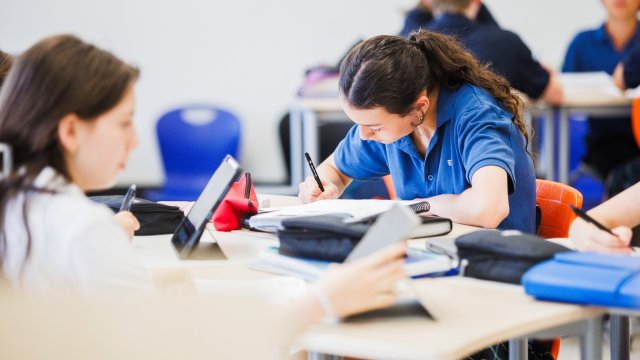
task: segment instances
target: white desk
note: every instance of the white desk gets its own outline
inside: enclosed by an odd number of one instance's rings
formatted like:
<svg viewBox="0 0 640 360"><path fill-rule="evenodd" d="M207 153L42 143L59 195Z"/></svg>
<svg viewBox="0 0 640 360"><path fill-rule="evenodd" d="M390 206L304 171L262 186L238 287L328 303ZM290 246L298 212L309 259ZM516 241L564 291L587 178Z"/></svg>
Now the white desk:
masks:
<svg viewBox="0 0 640 360"><path fill-rule="evenodd" d="M356 323L320 324L312 328L300 338L299 345L313 352L373 358L453 359L472 353L492 344L512 338L517 338L568 324L586 327L587 333L591 335L589 358L599 359L601 331L599 317L604 313L602 309L563 304L539 302L525 295L521 287L465 278L450 277L435 279L421 279L413 282L421 300L438 320L433 321L423 317L372 319ZM246 263L256 258L261 251L278 242L273 235L242 230L228 233L212 232L229 260L195 260L179 261L169 241L169 236L135 237L134 243L145 265L151 269L178 268L187 269L196 280L217 281L217 286L237 286L238 281L248 286L267 281L284 278L248 269ZM273 206L297 203L297 199L290 197L259 197L271 198ZM473 227L456 224L449 238L477 229ZM412 240L410 246L423 247L426 240ZM514 353L514 358L524 358L525 352ZM205 235L201 242L211 242L209 235Z"/></svg>
<svg viewBox="0 0 640 360"><path fill-rule="evenodd" d="M423 317L393 318L352 323L330 324L320 324L314 327L301 338L300 344L310 350L323 353L369 358L446 359L458 359L501 341L601 315L603 311L599 309L535 301L525 294L522 287L459 277L415 280L415 287L422 301L435 317L436 322Z"/></svg>

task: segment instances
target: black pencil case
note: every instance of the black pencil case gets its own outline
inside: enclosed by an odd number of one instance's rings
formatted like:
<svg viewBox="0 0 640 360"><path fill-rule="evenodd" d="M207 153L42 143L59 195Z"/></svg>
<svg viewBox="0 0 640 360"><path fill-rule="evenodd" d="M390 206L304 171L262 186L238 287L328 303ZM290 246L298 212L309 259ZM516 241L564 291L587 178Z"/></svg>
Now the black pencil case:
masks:
<svg viewBox="0 0 640 360"><path fill-rule="evenodd" d="M131 207L131 211L140 223L140 229L135 232L135 235L149 235L172 234L185 216L183 212L178 206L171 206L136 197ZM115 214L119 211L124 195L110 195L108 196L90 196L89 198L94 201L108 206Z"/></svg>
<svg viewBox="0 0 640 360"><path fill-rule="evenodd" d="M518 231L479 230L459 237L455 241L459 259L466 259L468 263L464 272L465 276L520 285L522 275L531 267L543 261L551 258L557 253L571 250L563 246L546 240L535 235L522 233Z"/></svg>
<svg viewBox="0 0 640 360"><path fill-rule="evenodd" d="M370 225L361 223L346 223L342 222L348 215L317 215L286 219L282 221L282 227L277 231L280 242L279 253L284 255L317 259L338 262L342 262L369 229Z"/></svg>

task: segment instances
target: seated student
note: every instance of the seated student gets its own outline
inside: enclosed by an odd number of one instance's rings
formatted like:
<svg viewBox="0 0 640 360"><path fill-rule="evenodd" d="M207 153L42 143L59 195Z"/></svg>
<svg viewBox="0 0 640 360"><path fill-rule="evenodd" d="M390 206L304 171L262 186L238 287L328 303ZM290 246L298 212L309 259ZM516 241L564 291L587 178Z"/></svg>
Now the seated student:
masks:
<svg viewBox="0 0 640 360"><path fill-rule="evenodd" d="M400 33L400 36L406 37L412 32L427 28L429 24L433 19L432 6L432 0L419 0L419 1L415 8L407 12L403 28ZM499 27L497 23L488 9L484 4L480 4L480 8L476 17L476 21L483 24Z"/></svg>
<svg viewBox="0 0 640 360"><path fill-rule="evenodd" d="M567 51L562 70L564 72L586 72L603 71L612 74L616 66L625 56L636 43L640 42L640 29L637 17L638 10L640 6L640 0L634 0L622 2L614 0L602 0L607 13L607 18L604 24L598 28L581 32L573 39ZM586 138L586 154L582 161L593 169L599 177L605 180L613 168L634 158L640 156L640 152L632 134L629 118L597 117L590 117L588 121L589 127L589 132Z"/></svg>
<svg viewBox="0 0 640 360"><path fill-rule="evenodd" d="M15 287L25 292L45 295L71 292L90 294L116 290L153 290L153 283L136 258L124 227L116 222L109 209L88 199L83 192L111 187L118 173L125 167L129 153L139 143L133 122L135 104L134 87L139 71L109 53L70 35L48 37L37 43L22 54L12 68L0 92L0 142L12 147L14 167L8 176L0 180L0 253L1 275ZM321 317L323 312L342 316L391 305L395 298L392 290L395 283L404 276L403 264L404 246L398 244L360 261L337 267L297 303L301 313L298 320L306 324ZM124 212L124 218L130 218L129 227L136 220L130 212Z"/></svg>
<svg viewBox="0 0 640 360"><path fill-rule="evenodd" d="M507 81L484 67L456 41L448 36L421 30L407 39L397 36L377 36L369 39L354 48L343 61L340 72L339 91L343 109L355 125L329 158L317 168L325 189L322 193L312 176L300 184L299 198L305 203L322 199L337 198L353 179L372 179L391 174L397 196L401 199L427 198L431 206L430 213L450 218L455 222L491 228L516 229L532 233L535 229L535 180L531 156L527 152L528 135L520 111L521 100L512 93Z"/></svg>
<svg viewBox="0 0 640 360"><path fill-rule="evenodd" d="M640 182L631 187L587 212L593 218L611 230L615 236L599 229L594 225L585 221L580 218L576 218L571 226L569 236L571 240L579 250L613 253L631 253L632 251L629 247L632 236L632 228L640 225L640 191Z"/></svg>
<svg viewBox="0 0 640 360"><path fill-rule="evenodd" d="M494 72L505 77L513 87L533 99L541 99L553 105L558 105L562 102L563 94L561 85L554 72L550 69L545 69L532 55L530 50L517 34L492 25L487 25L476 20L482 5L481 0L432 0L432 9L436 18L428 25L427 29L456 37L477 57L480 62L488 64Z"/></svg>

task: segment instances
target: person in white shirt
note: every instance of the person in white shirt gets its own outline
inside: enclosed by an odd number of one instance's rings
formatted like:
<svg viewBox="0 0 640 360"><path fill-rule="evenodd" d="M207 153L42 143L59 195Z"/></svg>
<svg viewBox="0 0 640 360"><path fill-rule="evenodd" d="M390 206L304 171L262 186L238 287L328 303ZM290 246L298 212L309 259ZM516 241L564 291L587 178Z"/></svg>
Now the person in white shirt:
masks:
<svg viewBox="0 0 640 360"><path fill-rule="evenodd" d="M13 167L3 169L7 175L0 182L0 261L2 273L12 286L27 293L48 294L59 292L90 294L111 289L127 290L132 289L152 290L155 284L137 261L130 246L130 238L139 225L132 213L122 212L114 217L106 207L91 202L83 192L109 188L126 164L130 151L139 144L133 119L135 105L134 86L139 72L110 53L71 35L59 35L43 39L21 54L9 72L0 92L0 142L11 148ZM404 245L396 245L355 263L335 267L290 308L300 316L292 317L301 327L313 322L325 315L343 316L392 305L396 299L393 289L396 282L405 277L403 266Z"/></svg>

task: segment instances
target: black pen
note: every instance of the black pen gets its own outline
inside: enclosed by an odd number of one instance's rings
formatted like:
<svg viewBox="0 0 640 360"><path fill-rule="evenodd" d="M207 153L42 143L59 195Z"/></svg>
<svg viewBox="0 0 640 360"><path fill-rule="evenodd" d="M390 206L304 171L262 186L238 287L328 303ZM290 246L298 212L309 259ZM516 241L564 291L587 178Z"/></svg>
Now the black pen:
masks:
<svg viewBox="0 0 640 360"><path fill-rule="evenodd" d="M136 192L136 185L134 184L129 187L129 188L123 199L121 206L119 211L130 211L134 198L135 200Z"/></svg>
<svg viewBox="0 0 640 360"><path fill-rule="evenodd" d="M579 209L572 205L569 205L572 211L579 217L585 221L593 224L598 228L614 236L617 236L609 229L596 220L594 219L583 211Z"/></svg>
<svg viewBox="0 0 640 360"><path fill-rule="evenodd" d="M319 177L315 167L311 159L310 155L306 152L305 151L305 156L310 168L313 175L321 191L324 192L325 190Z"/></svg>

